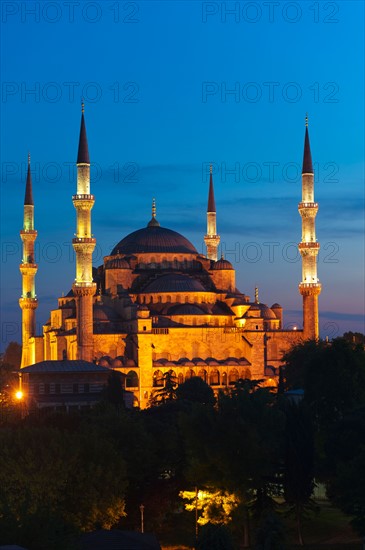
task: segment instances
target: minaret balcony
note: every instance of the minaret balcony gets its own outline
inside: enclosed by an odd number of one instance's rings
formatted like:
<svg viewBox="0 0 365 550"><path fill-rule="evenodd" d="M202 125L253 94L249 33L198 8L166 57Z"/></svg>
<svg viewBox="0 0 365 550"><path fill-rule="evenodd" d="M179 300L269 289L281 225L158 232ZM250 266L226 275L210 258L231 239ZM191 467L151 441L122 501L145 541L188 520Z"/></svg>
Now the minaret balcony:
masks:
<svg viewBox="0 0 365 550"><path fill-rule="evenodd" d="M22 296L19 300L19 304L22 309L36 309L38 305L38 299L34 297L24 297Z"/></svg>
<svg viewBox="0 0 365 550"><path fill-rule="evenodd" d="M314 202L300 202L298 205L298 209L300 210L306 208L314 209L318 209L318 203Z"/></svg>
<svg viewBox="0 0 365 550"><path fill-rule="evenodd" d="M77 195L73 195L72 198L73 201L82 200L87 200L94 201L94 195L90 194L75 194Z"/></svg>
<svg viewBox="0 0 365 550"><path fill-rule="evenodd" d="M37 235L37 231L33 229L24 229L20 231L20 236L32 236L36 237Z"/></svg>
<svg viewBox="0 0 365 550"><path fill-rule="evenodd" d="M72 239L72 243L75 244L96 244L96 239L94 238L82 237L84 238L78 237L76 237Z"/></svg>
<svg viewBox="0 0 365 550"><path fill-rule="evenodd" d="M298 246L299 250L310 249L318 249L320 248L320 244L317 242L302 242L298 244Z"/></svg>
<svg viewBox="0 0 365 550"><path fill-rule="evenodd" d="M321 285L319 282L313 283L309 283L301 282L299 285L299 292L304 295L316 295L320 294L321 290Z"/></svg>
<svg viewBox="0 0 365 550"><path fill-rule="evenodd" d="M30 270L34 270L36 271L38 269L38 265L35 263L30 263L24 262L19 265L21 271L23 270L25 271Z"/></svg>

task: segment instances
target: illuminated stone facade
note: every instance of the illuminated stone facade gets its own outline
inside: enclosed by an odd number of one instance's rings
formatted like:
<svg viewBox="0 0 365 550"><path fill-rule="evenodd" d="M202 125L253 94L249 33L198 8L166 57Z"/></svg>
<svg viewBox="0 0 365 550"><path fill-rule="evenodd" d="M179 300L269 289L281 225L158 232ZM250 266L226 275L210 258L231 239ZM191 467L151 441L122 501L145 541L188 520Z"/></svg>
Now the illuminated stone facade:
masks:
<svg viewBox="0 0 365 550"><path fill-rule="evenodd" d="M304 337L316 337L318 328L317 290L316 265L314 219L316 208L313 197L313 174L303 174L303 197L299 207L303 222L303 235L300 250L303 257L303 279L299 290L303 294L305 334L299 330L283 330L283 309L276 302L270 307L259 302L257 292L253 301L235 287L235 271L231 263L217 255L220 237L217 233L212 173L210 179L207 214L206 256L199 253L191 242L175 231L162 227L157 220L155 202L152 208L152 217L147 226L128 235L119 242L98 268L91 268L92 252L96 242L91 231L91 210L95 199L90 193L89 158L84 117L82 113L78 162L77 194L72 197L77 215L76 235L72 242L76 253L76 277L69 294L58 299L58 308L52 311L41 336L35 336L33 328L23 332L23 366L46 360L78 359L93 360L100 365L116 369L126 374L126 388L134 392L136 405L146 407L152 392L163 383L163 373L172 370L180 384L192 375L202 377L216 390L232 385L239 378L264 379L269 386L276 383L282 353ZM25 313L27 309L23 307L23 318L28 319Z"/></svg>

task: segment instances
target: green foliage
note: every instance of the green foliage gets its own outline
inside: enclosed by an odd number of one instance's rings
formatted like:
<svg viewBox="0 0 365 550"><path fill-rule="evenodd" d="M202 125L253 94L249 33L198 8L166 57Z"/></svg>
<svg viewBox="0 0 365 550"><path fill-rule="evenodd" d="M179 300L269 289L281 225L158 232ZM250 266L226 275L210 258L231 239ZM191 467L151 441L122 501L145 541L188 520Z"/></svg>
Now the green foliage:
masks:
<svg viewBox="0 0 365 550"><path fill-rule="evenodd" d="M196 403L199 403L214 406L216 399L215 401L214 393L211 387L199 377L195 377L188 379L183 383L179 385L176 391L176 395L177 399L182 399Z"/></svg>
<svg viewBox="0 0 365 550"><path fill-rule="evenodd" d="M356 406L365 403L365 352L362 346L355 346L342 338L338 338L329 343L322 341L310 341L298 344L283 357L285 363L284 372L286 389L302 388L304 392L304 400L308 405L318 430L326 430Z"/></svg>
<svg viewBox="0 0 365 550"><path fill-rule="evenodd" d="M0 461L2 465L0 472L0 520L2 527L12 525L22 538L29 523L41 517L57 518L58 524L70 526L80 531L101 527L109 528L116 523L124 513L124 502L123 497L126 485L125 464L109 440L92 437L87 433L71 433L48 427L32 428L28 426L20 426L12 429L5 428L0 431Z"/></svg>
<svg viewBox="0 0 365 550"><path fill-rule="evenodd" d="M209 523L202 527L198 536L196 547L197 550L234 550L234 546L233 541L229 530L224 526Z"/></svg>
<svg viewBox="0 0 365 550"><path fill-rule="evenodd" d="M255 550L282 550L284 547L284 540L285 538L283 525L278 516L273 511L269 511L262 519L258 527L256 534L256 539Z"/></svg>
<svg viewBox="0 0 365 550"><path fill-rule="evenodd" d="M12 370L16 370L20 368L21 362L22 346L17 342L12 341L8 345L5 351L1 360L1 363L12 367Z"/></svg>
<svg viewBox="0 0 365 550"><path fill-rule="evenodd" d="M153 406L160 405L173 400L176 399L176 389L178 385L176 376L172 370L170 370L163 374L163 387L158 389L153 392L150 398L150 405Z"/></svg>
<svg viewBox="0 0 365 550"><path fill-rule="evenodd" d="M123 396L124 392L121 373L118 371L112 370L109 375L106 388L104 390L104 397L106 401L110 403L118 410L124 407L124 401Z"/></svg>
<svg viewBox="0 0 365 550"><path fill-rule="evenodd" d="M351 524L360 536L365 537L365 407L352 412L335 427L327 444L328 467L330 471L327 482L327 492L332 501L345 513L352 516Z"/></svg>

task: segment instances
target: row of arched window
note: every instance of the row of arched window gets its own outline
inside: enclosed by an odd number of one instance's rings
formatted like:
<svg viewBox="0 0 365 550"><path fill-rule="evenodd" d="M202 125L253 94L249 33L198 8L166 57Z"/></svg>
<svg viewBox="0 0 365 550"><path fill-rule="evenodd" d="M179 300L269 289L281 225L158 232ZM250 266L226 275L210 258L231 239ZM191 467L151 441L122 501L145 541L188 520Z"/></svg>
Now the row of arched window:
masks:
<svg viewBox="0 0 365 550"><path fill-rule="evenodd" d="M173 371L171 371L171 377L176 379L177 383L180 384L189 379L196 376L200 378L211 386L220 385L232 385L240 378L238 370L234 368L227 372L220 373L218 369L212 369L209 373L204 369L197 370L189 369L186 374L180 373L178 375ZM126 388L135 388L139 386L139 378L137 372L130 370L126 376ZM159 370L155 370L153 376L153 387L163 387L164 383L163 372ZM244 378L251 378L251 374L249 369L245 369Z"/></svg>

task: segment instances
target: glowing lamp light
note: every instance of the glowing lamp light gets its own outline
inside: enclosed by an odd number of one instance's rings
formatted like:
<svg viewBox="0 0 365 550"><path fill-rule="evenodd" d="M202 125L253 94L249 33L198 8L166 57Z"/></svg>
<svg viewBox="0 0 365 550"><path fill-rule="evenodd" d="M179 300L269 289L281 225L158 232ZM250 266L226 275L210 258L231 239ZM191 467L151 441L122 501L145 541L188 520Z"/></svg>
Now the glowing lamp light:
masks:
<svg viewBox="0 0 365 550"><path fill-rule="evenodd" d="M23 397L23 392L19 390L20 391L17 391L15 395L16 399L21 400Z"/></svg>

